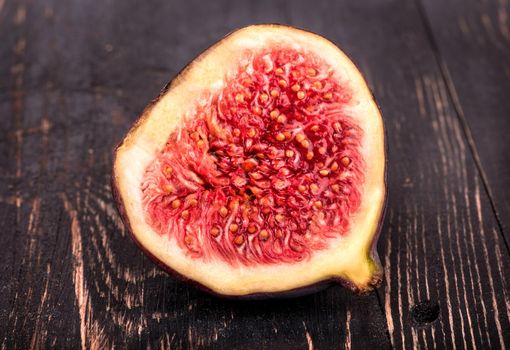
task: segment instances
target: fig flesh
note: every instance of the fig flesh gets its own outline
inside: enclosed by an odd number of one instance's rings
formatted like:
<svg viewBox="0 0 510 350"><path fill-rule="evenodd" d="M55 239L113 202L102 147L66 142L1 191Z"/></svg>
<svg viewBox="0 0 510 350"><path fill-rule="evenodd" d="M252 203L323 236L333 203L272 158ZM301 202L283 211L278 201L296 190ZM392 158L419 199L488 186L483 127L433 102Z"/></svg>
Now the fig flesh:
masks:
<svg viewBox="0 0 510 350"><path fill-rule="evenodd" d="M228 296L274 295L298 290L305 291L325 282L338 281L358 292L367 292L377 286L382 276L380 263L375 249L385 202L385 151L382 118L369 90L359 71L341 50L329 41L315 34L282 25L254 25L234 32L204 52L184 69L145 110L115 152L113 187L124 221L143 250L168 271L174 272L217 294Z"/></svg>

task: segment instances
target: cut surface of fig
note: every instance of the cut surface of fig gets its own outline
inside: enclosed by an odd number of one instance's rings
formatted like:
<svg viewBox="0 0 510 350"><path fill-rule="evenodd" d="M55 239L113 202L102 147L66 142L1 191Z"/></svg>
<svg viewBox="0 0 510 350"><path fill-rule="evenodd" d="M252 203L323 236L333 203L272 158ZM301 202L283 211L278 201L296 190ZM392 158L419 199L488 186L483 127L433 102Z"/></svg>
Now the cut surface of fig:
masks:
<svg viewBox="0 0 510 350"><path fill-rule="evenodd" d="M166 144L146 170L141 187L147 222L161 235L173 235L182 249L195 259L220 259L232 265L273 264L290 263L306 259L317 250L326 249L329 238L347 234L350 216L359 208L360 190L364 180L364 167L359 148L363 132L349 117L343 107L350 102L351 94L347 86L332 79L333 69L313 53L283 45L248 52L241 58L238 70L226 77L224 88L197 98L197 107L184 117L183 125L170 134Z"/></svg>
<svg viewBox="0 0 510 350"><path fill-rule="evenodd" d="M381 270L375 247L385 199L385 168L384 133L380 114L362 77L350 60L333 44L320 36L290 27L275 25L256 25L237 30L203 53L172 81L157 100L147 108L116 151L113 181L120 211L139 245L163 266L221 295L242 296L257 294L269 295L310 287L318 283L337 280L357 291L368 291L377 285L381 277Z"/></svg>

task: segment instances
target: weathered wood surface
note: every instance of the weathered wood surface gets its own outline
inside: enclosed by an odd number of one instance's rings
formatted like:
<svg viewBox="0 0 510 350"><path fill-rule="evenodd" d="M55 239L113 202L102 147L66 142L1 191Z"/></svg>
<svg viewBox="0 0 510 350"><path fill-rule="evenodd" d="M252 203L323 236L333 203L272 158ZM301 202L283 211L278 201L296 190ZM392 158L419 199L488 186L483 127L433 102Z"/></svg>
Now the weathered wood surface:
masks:
<svg viewBox="0 0 510 350"><path fill-rule="evenodd" d="M362 1L153 1L0 1L0 291L0 343L3 348L125 348L329 349L334 348L510 348L510 254L504 238L508 233L508 191L510 170L505 132L510 130L508 119L509 4L503 0L487 2L378 0ZM111 150L146 104L173 75L198 53L234 28L256 22L279 22L299 26L327 36L349 53L366 76L385 116L389 148L389 206L379 246L387 283L369 296L354 296L338 287L296 299L247 302L219 300L162 274L131 242L116 212L110 193Z"/></svg>
<svg viewBox="0 0 510 350"><path fill-rule="evenodd" d="M449 92L454 103L455 112L462 121L470 148L475 157L476 164L483 176L483 186L486 187L508 246L510 239L510 197L507 189L510 182L510 151L506 150L510 144L508 136L510 132L510 101L509 97L510 91L510 3L504 0L484 2L468 1L457 0L439 4L439 2L424 2L431 33L435 42L436 57L442 67L442 73L449 87Z"/></svg>

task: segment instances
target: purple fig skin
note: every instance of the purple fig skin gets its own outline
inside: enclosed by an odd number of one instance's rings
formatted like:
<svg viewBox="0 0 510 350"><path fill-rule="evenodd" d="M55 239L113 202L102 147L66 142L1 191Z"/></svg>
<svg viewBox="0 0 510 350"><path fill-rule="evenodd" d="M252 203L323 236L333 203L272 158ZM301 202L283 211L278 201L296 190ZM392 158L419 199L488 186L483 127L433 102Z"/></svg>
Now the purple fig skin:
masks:
<svg viewBox="0 0 510 350"><path fill-rule="evenodd" d="M347 280L339 278L326 279L320 282L298 288L278 292L256 293L241 295L230 295L220 294L213 290L179 273L161 261L145 248L133 233L130 221L123 204L116 181L116 176L114 166L112 171L111 184L113 198L116 204L117 210L127 230L139 249L143 251L146 256L163 270L171 276L179 280L217 297L230 300L259 300L276 298L281 299L293 298L311 294L321 291L333 285L341 285L356 294L367 294L378 288L382 284L383 278L383 270L379 256L377 252L377 244L381 233L387 207L388 197L387 172L388 158L387 143L384 141L384 155L385 159L384 178L384 185L385 193L383 207L379 220L376 232L373 237L369 255L366 259L371 259L377 268L373 273L371 282L365 289L361 290L351 282ZM115 164L116 158L120 147L128 136L143 123L145 119L149 117L151 109L172 87L174 82L185 72L191 68L201 53L176 74L173 79L163 87L158 96L149 103L145 108L138 119L134 122L129 131L114 150L112 164ZM223 40L239 29L235 29L226 35L221 39L203 51L203 53L221 44ZM372 98L380 113L381 109L372 91ZM383 125L384 140L387 140L387 131L384 125L384 121L381 117ZM285 27L290 27L283 24L275 24L270 25ZM317 33L301 29L301 30L312 34Z"/></svg>

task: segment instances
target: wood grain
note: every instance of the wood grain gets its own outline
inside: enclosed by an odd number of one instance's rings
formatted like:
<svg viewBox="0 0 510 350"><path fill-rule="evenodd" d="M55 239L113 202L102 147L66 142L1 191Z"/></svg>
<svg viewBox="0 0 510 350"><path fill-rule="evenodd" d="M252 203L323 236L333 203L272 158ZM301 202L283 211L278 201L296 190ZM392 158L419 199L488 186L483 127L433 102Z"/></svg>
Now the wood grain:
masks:
<svg viewBox="0 0 510 350"><path fill-rule="evenodd" d="M0 324L1 348L108 348L237 349L504 348L510 346L510 257L495 212L504 213L503 182L491 181L496 171L509 169L504 157L487 158L494 166L478 159L487 152L501 149L501 144L478 141L499 133L488 125L470 135L465 128L473 128L471 116L485 113L480 104L470 104L472 91L459 84L462 71L452 66L458 61L466 68L475 55L465 47L467 39L457 45L471 54L453 56L446 37L439 37L433 28L450 28L449 18L460 6L449 5L447 14L439 13L439 1L422 4L403 0L314 2L308 1L160 1L140 3L135 1L75 2L53 0L45 1L0 1L0 75L0 162ZM389 149L389 207L379 246L387 284L369 296L354 296L339 287L295 299L243 302L214 298L170 277L153 265L131 242L114 207L109 187L113 148L148 101L158 94L159 89L194 56L234 28L257 22L282 22L316 31L338 43L353 58L367 78L385 116ZM485 84L496 92L491 98L505 106L503 79L494 79ZM500 37L505 38L505 15L497 14ZM502 64L506 48L490 54ZM490 113L496 126L503 125L502 114ZM479 5L473 3L461 10L472 15ZM466 115L459 118L459 104ZM452 78L445 76L445 66Z"/></svg>
<svg viewBox="0 0 510 350"><path fill-rule="evenodd" d="M497 215L498 222L506 240L508 250L510 238L510 199L505 190L510 184L510 175L508 166L510 159L508 136L510 132L510 101L507 97L510 90L510 3L505 0L486 2L469 2L469 6L464 6L465 2L455 1L446 1L442 7L432 2L424 2L424 13L430 20L430 33L434 42L437 59L441 65L449 89L456 113L460 119L470 147L473 151L476 163L481 173L484 187L490 196L491 203Z"/></svg>

